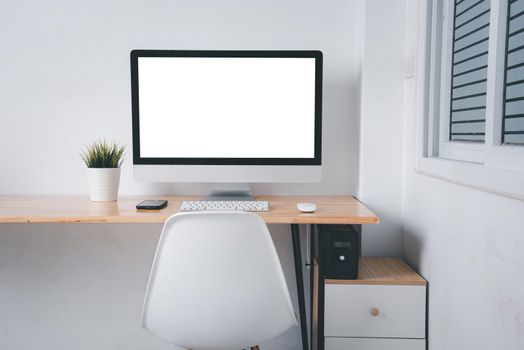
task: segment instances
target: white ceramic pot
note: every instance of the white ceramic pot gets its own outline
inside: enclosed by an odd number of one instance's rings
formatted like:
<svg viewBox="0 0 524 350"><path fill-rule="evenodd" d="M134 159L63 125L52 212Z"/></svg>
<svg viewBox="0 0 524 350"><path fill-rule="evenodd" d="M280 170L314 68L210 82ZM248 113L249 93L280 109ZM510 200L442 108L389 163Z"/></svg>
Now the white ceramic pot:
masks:
<svg viewBox="0 0 524 350"><path fill-rule="evenodd" d="M118 192L120 176L120 168L88 168L88 179L90 191L90 197L91 201L116 201L118 196Z"/></svg>

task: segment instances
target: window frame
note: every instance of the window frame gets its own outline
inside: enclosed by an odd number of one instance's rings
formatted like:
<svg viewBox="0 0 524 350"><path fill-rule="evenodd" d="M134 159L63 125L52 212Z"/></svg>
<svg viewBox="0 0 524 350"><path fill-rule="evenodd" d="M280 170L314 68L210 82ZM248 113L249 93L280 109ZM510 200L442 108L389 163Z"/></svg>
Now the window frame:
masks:
<svg viewBox="0 0 524 350"><path fill-rule="evenodd" d="M484 143L457 141L449 141L451 90L451 64L450 45L452 45L452 33L454 0L428 0L423 2L420 14L424 19L420 22L425 35L419 36L419 62L421 66L419 88L423 90L424 101L419 130L417 172L481 190L519 199L524 200L524 145L511 145L502 143L503 95L504 90L505 58L508 0L491 0L488 53L488 69L487 73L485 139Z"/></svg>
<svg viewBox="0 0 524 350"><path fill-rule="evenodd" d="M440 55L442 55L440 72L442 72L443 79L441 81L440 91L439 128L439 156L443 158L481 163L484 162L484 155L485 143L461 141L453 141L449 139L451 124L451 119L450 115L451 105L451 92L453 64L452 55L453 50L454 16L454 12L455 8L454 4L455 0L444 0L442 20L440 26L442 33L442 42ZM488 52L488 76L489 72L490 56ZM485 125L487 125L487 119L488 109L486 105L486 121ZM490 37L491 35L491 11L490 13ZM488 44L491 45L491 36Z"/></svg>

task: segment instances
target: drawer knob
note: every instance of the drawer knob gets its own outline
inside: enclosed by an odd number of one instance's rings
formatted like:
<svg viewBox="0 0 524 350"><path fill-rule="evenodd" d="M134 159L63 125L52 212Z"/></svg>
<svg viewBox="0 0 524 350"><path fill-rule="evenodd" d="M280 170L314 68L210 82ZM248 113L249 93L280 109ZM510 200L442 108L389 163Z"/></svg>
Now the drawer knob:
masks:
<svg viewBox="0 0 524 350"><path fill-rule="evenodd" d="M380 310L377 308L372 308L370 311L371 315L374 317L378 316L380 314Z"/></svg>

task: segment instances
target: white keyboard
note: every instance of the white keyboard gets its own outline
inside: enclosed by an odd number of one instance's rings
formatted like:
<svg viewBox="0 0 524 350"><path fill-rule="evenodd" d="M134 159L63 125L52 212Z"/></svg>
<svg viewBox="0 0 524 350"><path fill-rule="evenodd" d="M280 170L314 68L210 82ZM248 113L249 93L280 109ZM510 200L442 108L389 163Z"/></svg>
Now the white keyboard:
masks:
<svg viewBox="0 0 524 350"><path fill-rule="evenodd" d="M180 206L179 210L182 211L241 211L260 212L269 211L269 201L211 201L201 200L199 201L183 201Z"/></svg>

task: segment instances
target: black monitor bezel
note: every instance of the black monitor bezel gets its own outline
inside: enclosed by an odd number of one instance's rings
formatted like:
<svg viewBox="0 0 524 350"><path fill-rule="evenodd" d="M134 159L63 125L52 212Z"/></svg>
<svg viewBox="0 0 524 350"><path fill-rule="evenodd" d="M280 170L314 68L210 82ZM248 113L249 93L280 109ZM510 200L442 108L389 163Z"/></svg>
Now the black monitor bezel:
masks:
<svg viewBox="0 0 524 350"><path fill-rule="evenodd" d="M133 154L133 164L138 165L260 165L310 165L317 166L321 165L322 127L322 75L323 55L321 51L313 50L300 51L262 50L233 50L229 51L215 50L132 50L130 54L131 70L132 114ZM315 58L315 125L314 158L193 158L169 157L156 158L140 156L139 111L138 57L264 57L287 58Z"/></svg>

